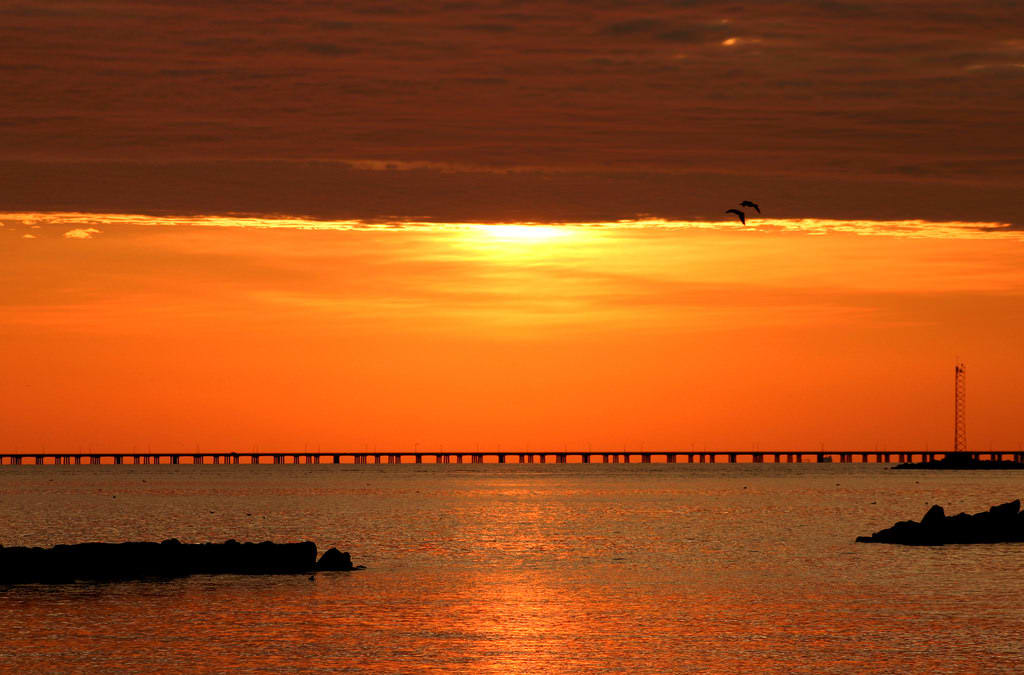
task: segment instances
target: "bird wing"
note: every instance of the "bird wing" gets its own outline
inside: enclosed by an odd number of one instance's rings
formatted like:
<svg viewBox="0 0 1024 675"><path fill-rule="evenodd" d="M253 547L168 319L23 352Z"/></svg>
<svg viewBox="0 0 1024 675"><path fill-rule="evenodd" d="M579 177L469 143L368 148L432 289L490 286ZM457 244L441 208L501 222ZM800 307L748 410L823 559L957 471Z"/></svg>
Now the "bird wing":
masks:
<svg viewBox="0 0 1024 675"><path fill-rule="evenodd" d="M744 200L740 205L744 207L749 207L754 208L760 215L760 209L758 204L748 200Z"/></svg>
<svg viewBox="0 0 1024 675"><path fill-rule="evenodd" d="M744 225L745 223L745 214L741 211L737 209L730 209L724 212L728 214L735 214Z"/></svg>

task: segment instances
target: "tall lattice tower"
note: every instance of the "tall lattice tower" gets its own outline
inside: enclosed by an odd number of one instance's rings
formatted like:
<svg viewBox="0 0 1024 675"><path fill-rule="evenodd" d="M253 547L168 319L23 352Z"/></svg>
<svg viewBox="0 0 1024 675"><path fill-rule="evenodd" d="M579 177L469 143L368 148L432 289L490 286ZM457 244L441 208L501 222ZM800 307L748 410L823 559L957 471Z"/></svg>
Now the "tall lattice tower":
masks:
<svg viewBox="0 0 1024 675"><path fill-rule="evenodd" d="M965 365L961 362L956 365L955 372L955 413L954 452L967 452L966 414L966 370Z"/></svg>

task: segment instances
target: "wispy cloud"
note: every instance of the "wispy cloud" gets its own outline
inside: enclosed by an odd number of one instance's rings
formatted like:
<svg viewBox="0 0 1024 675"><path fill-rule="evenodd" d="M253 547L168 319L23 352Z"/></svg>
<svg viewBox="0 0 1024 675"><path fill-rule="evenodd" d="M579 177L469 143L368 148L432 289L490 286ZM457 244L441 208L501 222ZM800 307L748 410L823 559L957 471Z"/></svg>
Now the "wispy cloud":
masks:
<svg viewBox="0 0 1024 675"><path fill-rule="evenodd" d="M67 231L63 234L64 238L71 239L91 239L95 234L99 234L103 231L97 228L90 227L88 228L77 228Z"/></svg>
<svg viewBox="0 0 1024 675"><path fill-rule="evenodd" d="M544 221L442 222L428 220L321 220L291 217L227 216L159 216L139 214L114 214L67 212L46 213L0 213L0 219L34 228L49 227L59 228L74 227L62 235L69 239L87 239L108 229L123 227L277 229L321 231L391 231L446 232L489 228L496 225L541 228L648 230L666 232L685 230L712 230L733 232L788 233L812 235L848 234L854 235L938 239L974 239L999 237L1024 238L1023 228L1013 223L952 221L898 220L777 219L767 218L749 219L745 225L733 220L672 220L656 218L625 219L613 221L548 222Z"/></svg>

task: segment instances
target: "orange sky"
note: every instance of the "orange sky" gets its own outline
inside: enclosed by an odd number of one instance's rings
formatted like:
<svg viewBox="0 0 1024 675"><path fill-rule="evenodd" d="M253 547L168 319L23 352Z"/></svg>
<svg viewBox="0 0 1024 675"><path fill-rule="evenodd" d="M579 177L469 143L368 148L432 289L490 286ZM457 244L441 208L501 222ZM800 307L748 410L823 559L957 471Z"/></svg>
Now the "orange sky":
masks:
<svg viewBox="0 0 1024 675"><path fill-rule="evenodd" d="M20 0L0 7L0 448L17 450L438 447L781 448L949 448L952 368L957 356L969 364L969 438L975 448L1015 449L1024 439L1022 377L1024 106L1024 3L923 0L592 2L545 0L420 3L380 0L213 3L197 0ZM744 198L762 202L764 217L745 230L722 213Z"/></svg>
<svg viewBox="0 0 1024 675"><path fill-rule="evenodd" d="M1016 448L1024 436L1024 250L1020 233L994 224L758 221L748 229L735 224L646 222L541 226L334 222L293 220L0 213L0 446L7 450L232 449L480 448L753 448L948 448L951 436L952 366L957 355L968 363L968 421L972 448Z"/></svg>

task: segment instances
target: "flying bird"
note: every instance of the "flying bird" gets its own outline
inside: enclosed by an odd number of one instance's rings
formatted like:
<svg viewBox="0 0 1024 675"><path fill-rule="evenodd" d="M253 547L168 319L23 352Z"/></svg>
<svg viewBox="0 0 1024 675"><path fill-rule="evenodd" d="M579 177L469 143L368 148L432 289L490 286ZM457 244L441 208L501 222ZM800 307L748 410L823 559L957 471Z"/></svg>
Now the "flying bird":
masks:
<svg viewBox="0 0 1024 675"><path fill-rule="evenodd" d="M740 202L740 206L745 207L752 208L756 210L759 215L761 213L760 209L758 204L748 200Z"/></svg>
<svg viewBox="0 0 1024 675"><path fill-rule="evenodd" d="M724 212L734 214L738 217L741 223L745 225L745 213L737 209L730 209Z"/></svg>

